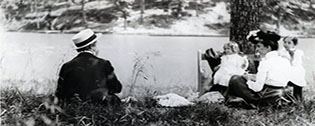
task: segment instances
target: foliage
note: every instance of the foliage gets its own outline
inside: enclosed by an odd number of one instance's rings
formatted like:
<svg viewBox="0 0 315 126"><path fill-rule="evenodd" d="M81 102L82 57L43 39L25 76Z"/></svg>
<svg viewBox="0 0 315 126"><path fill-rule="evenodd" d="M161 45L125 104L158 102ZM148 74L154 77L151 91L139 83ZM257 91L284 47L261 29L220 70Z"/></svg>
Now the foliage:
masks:
<svg viewBox="0 0 315 126"><path fill-rule="evenodd" d="M109 23L114 20L116 20L119 18L116 16L112 14L114 13L111 8L107 8L107 9L96 10L96 9L89 10L87 13L87 20L90 21L104 23Z"/></svg>
<svg viewBox="0 0 315 126"><path fill-rule="evenodd" d="M135 55L134 63L131 78L131 82L129 91L129 95L134 95L133 92L135 86L139 81L137 80L141 79L148 80L150 75L148 74L148 70L149 68L154 69L152 64L148 63L148 61L154 57L155 57L160 55L159 51L155 52L150 52L143 55L145 56L141 56ZM152 77L154 82L156 79L154 75Z"/></svg>
<svg viewBox="0 0 315 126"><path fill-rule="evenodd" d="M313 6L309 6L308 8L302 7L304 6L302 5L307 3L304 1L299 1L303 3L296 2L298 1L282 0L268 0L270 1L265 1L265 8L263 8L263 11L267 13L263 13L262 18L265 19L269 22L267 23L275 24L279 23L284 24L285 27L288 28L290 27L287 27L293 24L298 24L300 20L307 21L311 21L315 19L314 11L311 7Z"/></svg>
<svg viewBox="0 0 315 126"><path fill-rule="evenodd" d="M124 27L139 25L146 25L147 21L153 19L155 27L169 28L169 26L161 25L159 24L166 24L165 20L154 21L154 17L159 18L160 15L148 17L143 17L143 12L140 20L134 17L129 17L131 13L141 11L141 0L121 0L97 1L100 2L108 2L106 9L87 8L89 3L96 2L96 0L85 1L84 4L80 4L80 0L50 0L46 1L6 0L1 0L1 6L5 13L5 17L8 24L13 21L17 21L26 26L16 28L16 25L9 30L57 30L74 29L86 24L90 26L96 23L106 23L110 24L119 18L124 18ZM264 15L262 16L262 20L274 24L280 19L278 23L283 23L285 27L291 30L296 27L295 25L301 24L300 20L310 22L315 19L314 10L314 2L311 0L294 0L299 2L294 2L287 0L283 1L273 0L268 1L264 0L266 3L264 10ZM181 17L191 16L193 10L198 15L207 11L209 7L213 7L216 3L221 2L230 3L226 0L215 0L211 1L207 0L173 0L175 1L167 0L145 0L145 9L161 9L165 11L166 17L174 18L174 21L182 19ZM35 15L31 21L25 18L26 14L31 14ZM48 18L41 20L42 16L38 16L37 13L41 13L40 15L45 13ZM73 15L63 16L72 11ZM303 4L309 4L308 8ZM74 22L74 25L70 25L70 22ZM129 23L135 21L133 25ZM223 31L227 35L227 31ZM60 12L65 13L60 15ZM77 2L70 2L75 1Z"/></svg>

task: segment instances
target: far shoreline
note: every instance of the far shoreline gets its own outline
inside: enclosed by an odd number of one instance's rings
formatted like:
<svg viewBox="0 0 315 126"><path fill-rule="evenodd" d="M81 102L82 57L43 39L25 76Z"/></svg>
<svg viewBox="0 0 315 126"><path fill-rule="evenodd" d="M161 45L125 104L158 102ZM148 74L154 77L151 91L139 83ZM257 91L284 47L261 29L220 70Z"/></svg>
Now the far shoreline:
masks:
<svg viewBox="0 0 315 126"><path fill-rule="evenodd" d="M151 36L164 37L162 36L169 37L229 37L229 35L227 34L191 34L181 34L173 33L175 34L163 33L128 33L124 33L105 31L95 30L96 33L108 34L119 35L138 35ZM27 33L32 33L49 34L74 34L79 32L79 30L66 30L62 31L58 30L28 30L20 31L8 30L3 32L10 32ZM295 35L296 37L301 38L315 38L315 35Z"/></svg>

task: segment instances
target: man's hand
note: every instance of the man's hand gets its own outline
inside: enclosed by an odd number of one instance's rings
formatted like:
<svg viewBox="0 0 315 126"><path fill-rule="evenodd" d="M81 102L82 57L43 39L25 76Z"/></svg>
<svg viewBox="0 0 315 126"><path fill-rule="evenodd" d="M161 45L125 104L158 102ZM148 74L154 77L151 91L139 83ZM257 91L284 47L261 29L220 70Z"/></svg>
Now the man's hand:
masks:
<svg viewBox="0 0 315 126"><path fill-rule="evenodd" d="M89 96L91 96L89 97L95 100L97 100L104 101L108 95L108 89L106 88L99 88L97 89L96 89L90 92Z"/></svg>

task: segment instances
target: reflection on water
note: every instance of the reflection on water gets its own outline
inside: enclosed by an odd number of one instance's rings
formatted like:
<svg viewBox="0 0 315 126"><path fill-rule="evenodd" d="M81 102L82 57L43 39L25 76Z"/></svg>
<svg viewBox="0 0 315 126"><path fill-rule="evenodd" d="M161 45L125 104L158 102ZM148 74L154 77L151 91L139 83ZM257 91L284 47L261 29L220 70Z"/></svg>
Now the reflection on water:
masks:
<svg viewBox="0 0 315 126"><path fill-rule="evenodd" d="M118 77L125 85L130 85L132 78L132 73L136 59L141 59L143 62L143 75L139 76L137 82L141 85L152 85L166 87L172 85L196 87L197 77L196 57L198 49L204 50L212 46L216 50L221 50L223 43L228 41L228 38L224 37L173 37L126 35L103 35L101 39L98 43L100 51L100 57L110 60L115 68L115 71ZM35 79L56 79L61 64L69 60L76 55L76 54L71 41L72 34L48 34L26 33L7 33L0 36L1 52L1 79L20 79L24 80ZM304 65L307 69L307 77L308 81L312 81L312 75L315 69L315 43L314 39L300 39L299 46L304 51L305 55ZM205 62L201 66L208 71L210 70Z"/></svg>

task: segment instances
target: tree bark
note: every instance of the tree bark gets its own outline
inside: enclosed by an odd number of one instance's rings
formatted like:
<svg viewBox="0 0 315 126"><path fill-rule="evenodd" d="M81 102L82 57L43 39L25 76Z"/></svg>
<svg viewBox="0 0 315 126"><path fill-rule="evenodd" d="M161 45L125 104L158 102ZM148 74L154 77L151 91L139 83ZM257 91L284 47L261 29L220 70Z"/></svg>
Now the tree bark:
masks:
<svg viewBox="0 0 315 126"><path fill-rule="evenodd" d="M262 12L262 9L264 0L231 0L231 17L230 36L230 40L239 43L240 47L240 50L246 54L253 54L254 52L254 48L252 44L246 40L246 37L250 31L254 30L259 28L260 20L260 16Z"/></svg>
<svg viewBox="0 0 315 126"><path fill-rule="evenodd" d="M195 10L196 12L196 17L199 17L199 4L198 0L196 0Z"/></svg>
<svg viewBox="0 0 315 126"><path fill-rule="evenodd" d="M277 19L278 18L276 26L277 28L277 34L280 34L281 32L281 28L280 28L282 21L283 16L284 14L283 15L284 11L282 10L281 10L280 6L278 10L278 14L277 17L278 15Z"/></svg>
<svg viewBox="0 0 315 126"><path fill-rule="evenodd" d="M39 14L38 10L38 6L37 8L38 1L36 0L32 1L34 2L33 5L33 10L36 14L36 17L38 18L38 12ZM36 29L40 29L40 24L39 20L37 18L36 24Z"/></svg>
<svg viewBox="0 0 315 126"><path fill-rule="evenodd" d="M82 0L81 5L82 16L83 20L83 24L85 28L88 28L87 22L87 18L85 9L84 8L86 3L85 0Z"/></svg>
<svg viewBox="0 0 315 126"><path fill-rule="evenodd" d="M140 21L141 26L142 25L144 21L143 17L145 8L145 0L141 0L140 3L141 12L139 13L141 14Z"/></svg>

